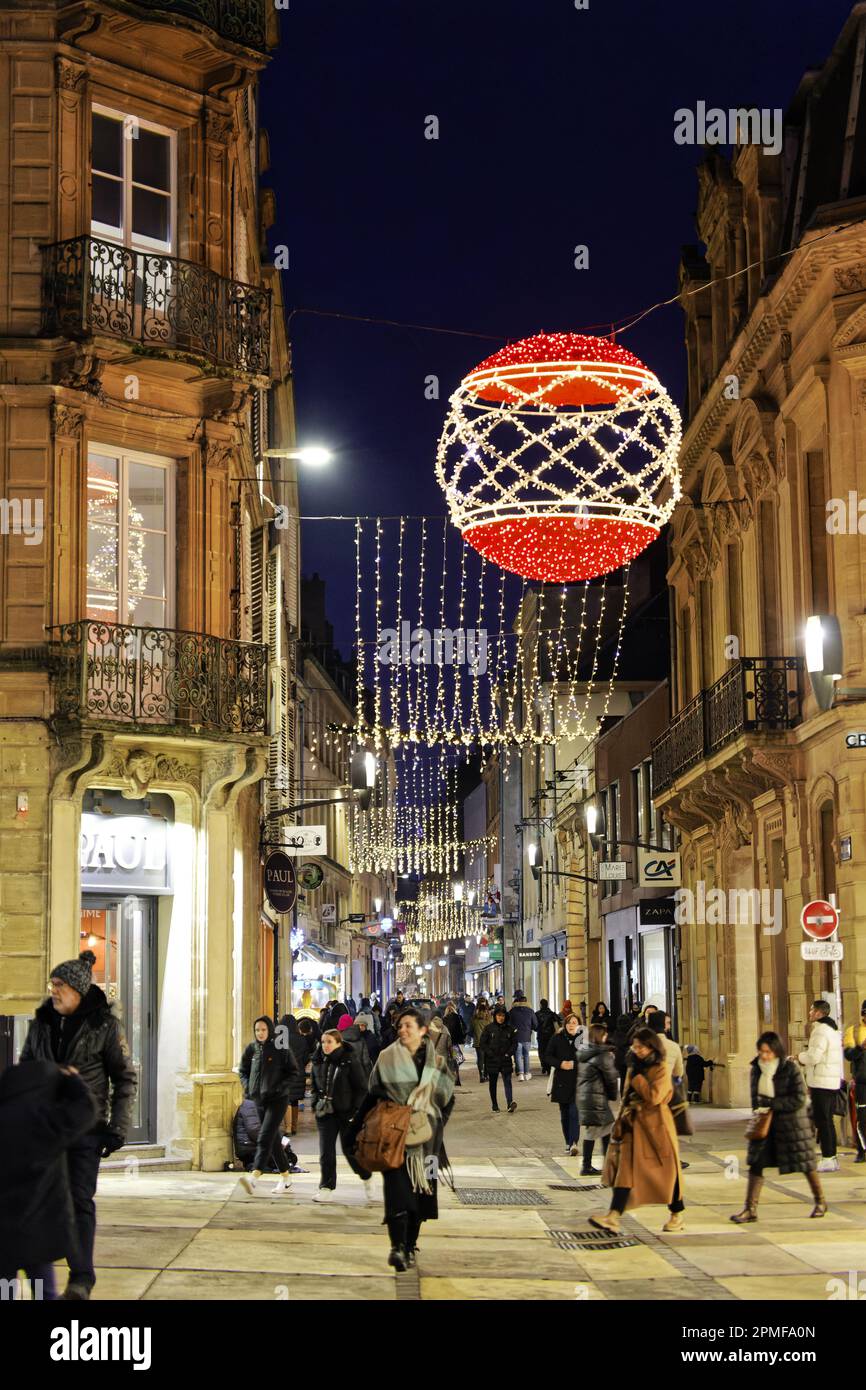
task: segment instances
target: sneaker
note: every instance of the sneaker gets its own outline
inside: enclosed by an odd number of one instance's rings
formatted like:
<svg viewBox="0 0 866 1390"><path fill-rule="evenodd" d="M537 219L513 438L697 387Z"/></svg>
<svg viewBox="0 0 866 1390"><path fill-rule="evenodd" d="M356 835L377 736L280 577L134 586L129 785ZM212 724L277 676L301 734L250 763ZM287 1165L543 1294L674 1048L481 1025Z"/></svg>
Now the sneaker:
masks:
<svg viewBox="0 0 866 1390"><path fill-rule="evenodd" d="M866 1153L861 1152L856 1155L854 1162L856 1163L862 1163L866 1162Z"/></svg>
<svg viewBox="0 0 866 1390"><path fill-rule="evenodd" d="M249 1195L254 1195L257 1180L253 1174L249 1173L244 1173L240 1178L241 1186L246 1190Z"/></svg>
<svg viewBox="0 0 866 1390"><path fill-rule="evenodd" d="M398 1272L405 1272L409 1265L409 1260L407 1252L404 1247L398 1246L392 1246L389 1253L388 1260L388 1264Z"/></svg>
<svg viewBox="0 0 866 1390"><path fill-rule="evenodd" d="M517 1073L517 1080L521 1082L525 1081L525 1075L522 1073Z"/></svg>
<svg viewBox="0 0 866 1390"><path fill-rule="evenodd" d="M272 1195L280 1195L290 1191L292 1184L291 1176L287 1174L281 1176L274 1188L272 1190Z"/></svg>
<svg viewBox="0 0 866 1390"><path fill-rule="evenodd" d="M840 1166L837 1157L832 1157L828 1158L823 1158L817 1165L817 1172L827 1172L838 1171Z"/></svg>
<svg viewBox="0 0 866 1390"><path fill-rule="evenodd" d="M494 1105L493 1107L492 1105L492 1113L500 1113L500 1109L498 1105Z"/></svg>
<svg viewBox="0 0 866 1390"><path fill-rule="evenodd" d="M507 1110L509 1114L516 1112L517 1105L516 1101L513 1100L508 1103Z"/></svg>
<svg viewBox="0 0 866 1390"><path fill-rule="evenodd" d="M529 1081L532 1077L532 1073L528 1071L526 1071L524 1079Z"/></svg>
<svg viewBox="0 0 866 1390"><path fill-rule="evenodd" d="M326 1203L336 1201L336 1195L334 1189L323 1188L319 1188L317 1192L314 1196L312 1201L319 1203Z"/></svg>
<svg viewBox="0 0 866 1390"><path fill-rule="evenodd" d="M675 1233L682 1232L686 1227L681 1213L672 1213L663 1226L662 1231L669 1233Z"/></svg>
<svg viewBox="0 0 866 1390"><path fill-rule="evenodd" d="M374 1188L374 1184L372 1178L363 1183L365 1201L367 1206L373 1206L377 1204L377 1197Z"/></svg>
<svg viewBox="0 0 866 1390"><path fill-rule="evenodd" d="M588 1166L582 1166L580 1172L580 1176L601 1176L601 1170L597 1169L590 1165Z"/></svg>

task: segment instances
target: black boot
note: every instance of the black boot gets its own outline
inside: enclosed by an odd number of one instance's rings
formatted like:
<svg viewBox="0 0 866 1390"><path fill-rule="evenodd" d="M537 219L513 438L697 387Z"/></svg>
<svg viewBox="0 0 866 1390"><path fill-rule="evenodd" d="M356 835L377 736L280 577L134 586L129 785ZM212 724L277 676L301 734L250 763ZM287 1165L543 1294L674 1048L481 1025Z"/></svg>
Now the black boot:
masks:
<svg viewBox="0 0 866 1390"><path fill-rule="evenodd" d="M583 1155L582 1166L580 1172L581 1176L599 1175L601 1170L595 1169L592 1165L592 1160L594 1145L594 1140L586 1140L583 1144Z"/></svg>
<svg viewBox="0 0 866 1390"><path fill-rule="evenodd" d="M391 1247L388 1258L388 1264L398 1272L405 1272L409 1264L407 1252L407 1237L408 1217L406 1213L402 1213L395 1217L387 1219L387 1224L391 1243Z"/></svg>
<svg viewBox="0 0 866 1390"><path fill-rule="evenodd" d="M417 1247L417 1241L421 1226L421 1222L419 1218L411 1214L407 1217L406 1249L408 1262L409 1266L414 1266L416 1261Z"/></svg>

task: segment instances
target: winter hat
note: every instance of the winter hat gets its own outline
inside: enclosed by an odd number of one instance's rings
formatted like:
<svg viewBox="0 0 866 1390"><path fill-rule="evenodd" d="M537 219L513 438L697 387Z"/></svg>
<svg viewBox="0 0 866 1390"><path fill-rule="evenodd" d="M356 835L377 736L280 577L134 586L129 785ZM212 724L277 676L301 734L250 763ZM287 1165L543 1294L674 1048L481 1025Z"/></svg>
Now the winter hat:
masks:
<svg viewBox="0 0 866 1390"><path fill-rule="evenodd" d="M50 972L50 979L57 978L83 996L87 994L92 984L92 968L96 961L96 957L92 951L86 950L80 953L78 959L72 959L62 962Z"/></svg>
<svg viewBox="0 0 866 1390"><path fill-rule="evenodd" d="M696 1054L698 1050L696 1046L691 1044L686 1046L685 1051L686 1055L691 1055Z"/></svg>
<svg viewBox="0 0 866 1390"><path fill-rule="evenodd" d="M526 997L525 993L521 990L516 990L514 994L514 1001L525 1001Z"/></svg>
<svg viewBox="0 0 866 1390"><path fill-rule="evenodd" d="M339 1018L337 1025L337 1030L342 1033L352 1026L353 1020L350 1014L346 1013Z"/></svg>
<svg viewBox="0 0 866 1390"><path fill-rule="evenodd" d="M363 1024L368 1031L373 1031L375 1027L375 1022L371 1013L365 1012L357 1014L355 1021L357 1025Z"/></svg>

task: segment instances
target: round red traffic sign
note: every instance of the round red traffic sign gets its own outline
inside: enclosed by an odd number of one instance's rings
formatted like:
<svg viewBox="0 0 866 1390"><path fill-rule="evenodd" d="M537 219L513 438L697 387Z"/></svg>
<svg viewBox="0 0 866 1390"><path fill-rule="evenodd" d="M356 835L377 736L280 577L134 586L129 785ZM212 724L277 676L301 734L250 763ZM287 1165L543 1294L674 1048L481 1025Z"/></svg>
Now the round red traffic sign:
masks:
<svg viewBox="0 0 866 1390"><path fill-rule="evenodd" d="M811 938L818 940L825 940L832 936L839 924L839 911L830 902L823 900L815 900L805 905L801 913L801 923L804 930Z"/></svg>

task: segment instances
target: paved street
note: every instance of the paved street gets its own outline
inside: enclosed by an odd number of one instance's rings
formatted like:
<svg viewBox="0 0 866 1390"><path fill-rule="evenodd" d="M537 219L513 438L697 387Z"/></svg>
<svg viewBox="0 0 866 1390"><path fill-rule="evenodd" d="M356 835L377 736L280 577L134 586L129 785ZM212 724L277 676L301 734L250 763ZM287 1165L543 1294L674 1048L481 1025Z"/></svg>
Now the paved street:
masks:
<svg viewBox="0 0 866 1390"><path fill-rule="evenodd" d="M686 1177L686 1233L662 1236L664 1208L645 1208L624 1219L622 1234L639 1244L606 1250L561 1249L552 1233L587 1231L587 1215L607 1205L604 1191L561 1191L557 1185L590 1183L579 1177L579 1160L564 1157L556 1109L548 1100L540 1073L515 1088L516 1114L491 1114L486 1086L479 1086L470 1053L446 1138L459 1189L492 1189L501 1194L520 1189L525 1202L514 1206L464 1206L453 1192L443 1191L439 1223L423 1228L417 1272L396 1276L386 1266L387 1242L380 1208L365 1208L359 1182L340 1159L339 1204L318 1207L311 1200L317 1187L316 1136L308 1109L296 1145L309 1174L295 1177L290 1199L271 1199L269 1179L253 1199L244 1193L235 1174L150 1171L102 1174L98 1191L97 1298L106 1299L562 1300L647 1298L664 1299L828 1299L828 1279L866 1271L866 1172L844 1153L840 1173L824 1175L831 1211L823 1221L810 1221L808 1191L802 1176L767 1182L757 1225L735 1228L727 1218L742 1205L744 1179L733 1175L743 1158L744 1113L697 1107L693 1112L698 1132L682 1149L690 1165Z"/></svg>

